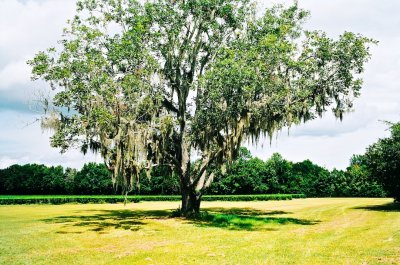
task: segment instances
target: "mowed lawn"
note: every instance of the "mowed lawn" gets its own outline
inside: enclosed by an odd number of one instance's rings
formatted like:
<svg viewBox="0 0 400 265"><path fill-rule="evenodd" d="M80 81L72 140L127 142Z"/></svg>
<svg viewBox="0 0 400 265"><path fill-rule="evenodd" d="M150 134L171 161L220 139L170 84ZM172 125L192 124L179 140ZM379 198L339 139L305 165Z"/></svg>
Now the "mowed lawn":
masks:
<svg viewBox="0 0 400 265"><path fill-rule="evenodd" d="M88 204L0 206L0 264L7 264L400 264L400 207L393 204L391 199L347 198L326 198L322 199L298 199L289 201L245 202L204 202L201 207L208 212L201 220L189 220L171 217L171 212L179 206L179 202L145 202L134 204Z"/></svg>

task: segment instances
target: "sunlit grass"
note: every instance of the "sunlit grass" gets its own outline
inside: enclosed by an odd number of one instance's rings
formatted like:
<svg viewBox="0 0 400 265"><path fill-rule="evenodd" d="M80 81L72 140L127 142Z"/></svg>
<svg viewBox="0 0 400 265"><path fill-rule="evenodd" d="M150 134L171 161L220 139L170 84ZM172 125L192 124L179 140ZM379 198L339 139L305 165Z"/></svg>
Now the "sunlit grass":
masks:
<svg viewBox="0 0 400 265"><path fill-rule="evenodd" d="M179 202L145 202L125 205L121 204L55 205L28 205L0 206L0 264L214 264L400 264L400 207L393 205L391 199L351 199L303 199L288 201L246 202L206 202L202 204L203 212L200 218L189 220L171 217L172 212L179 207Z"/></svg>

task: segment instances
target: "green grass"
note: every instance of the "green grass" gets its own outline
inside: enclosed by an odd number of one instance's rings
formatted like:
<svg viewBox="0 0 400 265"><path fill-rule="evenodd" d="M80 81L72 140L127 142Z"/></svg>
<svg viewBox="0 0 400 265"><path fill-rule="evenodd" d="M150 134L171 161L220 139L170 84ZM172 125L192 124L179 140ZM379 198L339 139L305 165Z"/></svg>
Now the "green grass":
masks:
<svg viewBox="0 0 400 265"><path fill-rule="evenodd" d="M77 203L113 203L124 202L125 197L120 195L0 195L0 205L19 204L54 204ZM295 198L304 198L304 194L262 194L258 195L207 195L203 196L203 201L256 201L279 200L289 200ZM130 195L126 197L128 202L151 201L180 201L182 196L160 195Z"/></svg>
<svg viewBox="0 0 400 265"><path fill-rule="evenodd" d="M172 212L179 207L179 202L145 202L134 204L83 204L48 205L0 205L0 264L400 264L400 206L392 203L392 199L350 198L326 198L276 201L234 202L215 201L202 203L203 212L201 218L191 220L171 217Z"/></svg>

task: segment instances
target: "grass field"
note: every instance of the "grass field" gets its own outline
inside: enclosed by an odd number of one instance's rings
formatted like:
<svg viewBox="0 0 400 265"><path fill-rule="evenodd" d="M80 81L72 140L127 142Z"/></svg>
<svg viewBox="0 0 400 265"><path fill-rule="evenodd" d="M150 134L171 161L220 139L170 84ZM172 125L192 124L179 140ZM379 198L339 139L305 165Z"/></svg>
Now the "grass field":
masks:
<svg viewBox="0 0 400 265"><path fill-rule="evenodd" d="M0 206L0 264L7 264L258 264L400 264L400 207L391 203L391 199L345 198L330 198L328 199L299 199L287 201L231 202L203 202L202 207L207 213L199 220L188 220L170 217L172 211L178 207L179 202L144 202L133 204L83 204L48 205L22 205Z"/></svg>

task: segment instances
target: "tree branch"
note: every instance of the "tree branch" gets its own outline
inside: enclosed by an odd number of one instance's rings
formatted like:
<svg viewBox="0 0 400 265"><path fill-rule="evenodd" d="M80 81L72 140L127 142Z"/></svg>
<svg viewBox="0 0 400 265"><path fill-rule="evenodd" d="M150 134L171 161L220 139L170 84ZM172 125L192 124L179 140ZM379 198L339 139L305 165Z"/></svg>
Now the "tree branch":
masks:
<svg viewBox="0 0 400 265"><path fill-rule="evenodd" d="M174 112L178 115L179 115L179 111L178 108L176 108L172 102L166 98L164 97L163 101L162 102L163 106L167 108L169 110Z"/></svg>

